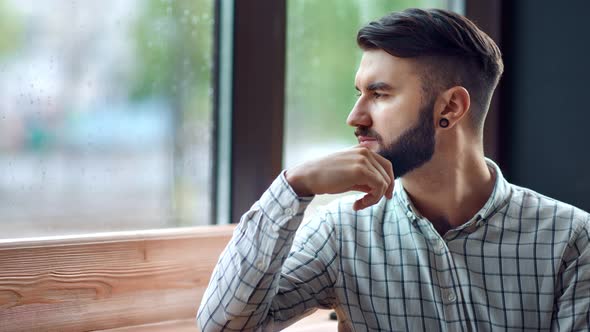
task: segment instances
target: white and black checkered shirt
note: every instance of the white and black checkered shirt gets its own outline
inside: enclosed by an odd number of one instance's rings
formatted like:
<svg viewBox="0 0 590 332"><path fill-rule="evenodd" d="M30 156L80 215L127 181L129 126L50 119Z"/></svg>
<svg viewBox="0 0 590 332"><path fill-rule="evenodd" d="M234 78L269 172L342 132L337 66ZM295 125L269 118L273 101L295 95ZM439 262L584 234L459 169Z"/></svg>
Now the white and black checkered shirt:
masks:
<svg viewBox="0 0 590 332"><path fill-rule="evenodd" d="M232 239L219 260L199 309L198 324L204 330L279 330L318 308L335 308L339 319L339 330L424 331L590 331L590 215L584 211L507 182L496 165L488 160L489 167L497 174L493 193L485 205L472 219L441 237L429 221L417 215L400 181L396 182L393 200L383 199L372 207L356 212L351 208L355 198L345 198L330 205L325 212L301 226L303 213L311 199L297 198L282 174L243 217Z"/></svg>

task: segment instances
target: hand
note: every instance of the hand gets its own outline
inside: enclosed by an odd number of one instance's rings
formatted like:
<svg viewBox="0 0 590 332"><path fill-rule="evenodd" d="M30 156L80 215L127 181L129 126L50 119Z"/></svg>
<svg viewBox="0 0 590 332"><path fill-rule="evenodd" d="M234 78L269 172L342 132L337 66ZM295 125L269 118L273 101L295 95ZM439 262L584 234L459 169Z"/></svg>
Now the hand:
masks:
<svg viewBox="0 0 590 332"><path fill-rule="evenodd" d="M318 159L303 163L291 169L287 170L286 175L287 180L298 196L302 197L318 194L335 194L350 191L359 191L367 193L353 204L353 209L357 211L375 204L384 196L391 200L393 194L394 176L391 163L380 155L362 146L356 147L329 155L323 158Z"/></svg>

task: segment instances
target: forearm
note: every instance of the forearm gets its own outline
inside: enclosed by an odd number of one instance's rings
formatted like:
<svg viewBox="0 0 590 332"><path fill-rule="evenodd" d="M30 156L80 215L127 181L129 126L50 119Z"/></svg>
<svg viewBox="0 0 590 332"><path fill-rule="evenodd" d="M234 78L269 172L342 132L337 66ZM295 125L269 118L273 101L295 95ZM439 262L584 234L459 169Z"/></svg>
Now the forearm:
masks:
<svg viewBox="0 0 590 332"><path fill-rule="evenodd" d="M266 318L270 305L278 287L282 266L289 253L295 233L301 222L304 209L310 200L299 200L286 182L283 176L280 176L254 205L251 210L244 214L230 242L224 251L215 269L199 309L198 320L202 330L218 330L223 329L234 330L251 329L263 322Z"/></svg>

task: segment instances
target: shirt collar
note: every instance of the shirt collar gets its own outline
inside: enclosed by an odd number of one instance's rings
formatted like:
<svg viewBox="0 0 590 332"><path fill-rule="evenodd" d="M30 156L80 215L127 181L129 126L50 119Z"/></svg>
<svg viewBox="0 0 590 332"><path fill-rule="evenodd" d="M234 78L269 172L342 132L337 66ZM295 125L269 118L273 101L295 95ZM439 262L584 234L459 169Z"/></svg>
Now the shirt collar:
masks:
<svg viewBox="0 0 590 332"><path fill-rule="evenodd" d="M477 212L473 219L480 221L485 222L499 210L507 204L511 196L511 187L504 177L498 165L489 158L485 158L487 166L494 174L496 176L493 190L489 198L482 208ZM395 182L394 193L402 207L404 207L406 213L409 212L414 215L419 216L419 214L410 199L402 184L402 181L398 179ZM417 218L412 218L415 223Z"/></svg>

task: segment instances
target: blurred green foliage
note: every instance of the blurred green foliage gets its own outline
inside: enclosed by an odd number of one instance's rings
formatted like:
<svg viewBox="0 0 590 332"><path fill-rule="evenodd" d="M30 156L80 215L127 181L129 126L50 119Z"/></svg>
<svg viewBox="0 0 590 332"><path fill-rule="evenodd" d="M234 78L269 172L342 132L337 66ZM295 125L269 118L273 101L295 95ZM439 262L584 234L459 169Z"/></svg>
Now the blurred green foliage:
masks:
<svg viewBox="0 0 590 332"><path fill-rule="evenodd" d="M392 11L413 7L429 8L433 7L444 8L447 1L438 0L288 0L287 40L286 125L286 143L313 144L330 141L355 143L351 128L346 125L346 118L355 101L354 77L362 53L356 44L356 36L358 29L371 21L379 18Z"/></svg>
<svg viewBox="0 0 590 332"><path fill-rule="evenodd" d="M18 14L6 1L0 0L0 58L19 48L24 30L21 18Z"/></svg>
<svg viewBox="0 0 590 332"><path fill-rule="evenodd" d="M214 0L143 0L142 10L132 31L139 56L137 62L130 97L137 100L157 98L164 98L171 107L173 118L173 202L175 218L178 225L191 225L195 214L195 201L209 193L203 185L194 185L192 181L194 169L187 161L197 146L208 146L207 135L211 133L210 122L212 115L212 80L214 17ZM208 171L207 165L200 165L204 170Z"/></svg>
<svg viewBox="0 0 590 332"><path fill-rule="evenodd" d="M150 0L141 6L142 10L132 32L135 37L136 45L139 56L136 66L136 74L131 93L131 98L136 99L150 98L154 96L163 97L180 110L184 121L205 120L209 118L211 111L211 69L213 52L214 0Z"/></svg>

